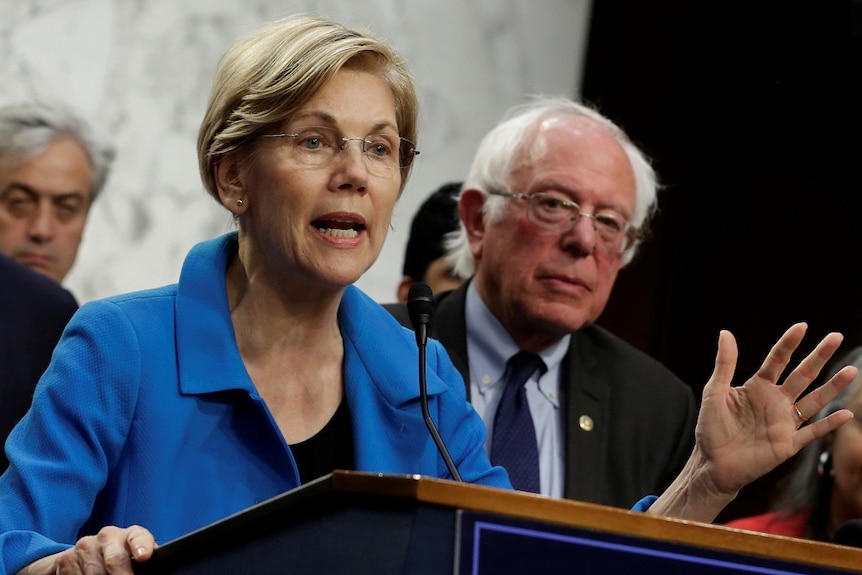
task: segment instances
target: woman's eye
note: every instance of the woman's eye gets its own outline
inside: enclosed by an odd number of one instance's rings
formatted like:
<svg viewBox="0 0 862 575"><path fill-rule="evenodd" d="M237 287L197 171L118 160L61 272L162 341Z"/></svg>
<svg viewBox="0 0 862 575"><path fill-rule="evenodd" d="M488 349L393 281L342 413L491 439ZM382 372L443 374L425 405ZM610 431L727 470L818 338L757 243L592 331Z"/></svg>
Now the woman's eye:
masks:
<svg viewBox="0 0 862 575"><path fill-rule="evenodd" d="M304 146L309 149L316 149L320 148L323 144L321 138L314 136L310 136L312 137L307 137L302 140L304 142Z"/></svg>

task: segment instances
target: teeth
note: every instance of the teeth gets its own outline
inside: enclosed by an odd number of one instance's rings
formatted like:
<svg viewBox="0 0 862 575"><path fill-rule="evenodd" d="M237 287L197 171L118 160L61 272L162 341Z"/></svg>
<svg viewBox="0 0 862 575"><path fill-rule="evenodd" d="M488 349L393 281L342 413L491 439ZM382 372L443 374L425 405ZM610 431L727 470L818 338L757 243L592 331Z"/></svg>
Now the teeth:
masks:
<svg viewBox="0 0 862 575"><path fill-rule="evenodd" d="M358 232L354 229L344 229L322 228L317 229L322 233L333 237L340 238L354 238L358 236Z"/></svg>

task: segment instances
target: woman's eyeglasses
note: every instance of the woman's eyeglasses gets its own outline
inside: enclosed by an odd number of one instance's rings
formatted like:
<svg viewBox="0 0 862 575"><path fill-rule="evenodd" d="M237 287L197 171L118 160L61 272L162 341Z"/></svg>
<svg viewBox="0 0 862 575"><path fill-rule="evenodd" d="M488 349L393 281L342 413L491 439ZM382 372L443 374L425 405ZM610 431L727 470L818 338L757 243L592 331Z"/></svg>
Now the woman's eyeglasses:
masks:
<svg viewBox="0 0 862 575"><path fill-rule="evenodd" d="M263 134L267 138L286 138L291 156L297 163L312 167L320 167L328 164L344 151L351 140L359 142L362 152L369 161L369 166L371 170L381 174L388 174L387 170L397 170L409 167L415 157L419 152L411 141L393 134L373 134L363 137L346 137L334 128L322 126L312 126L297 129L295 133ZM378 168L385 171L380 172Z"/></svg>

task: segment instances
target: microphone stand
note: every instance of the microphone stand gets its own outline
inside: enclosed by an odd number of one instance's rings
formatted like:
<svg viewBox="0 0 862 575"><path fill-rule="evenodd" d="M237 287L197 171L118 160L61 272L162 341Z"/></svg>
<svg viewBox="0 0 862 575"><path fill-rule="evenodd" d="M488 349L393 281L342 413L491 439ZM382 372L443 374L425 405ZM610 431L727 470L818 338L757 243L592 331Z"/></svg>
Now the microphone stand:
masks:
<svg viewBox="0 0 862 575"><path fill-rule="evenodd" d="M418 356L420 395L423 418L431 436L453 479L460 482L462 479L431 417L428 402L426 374L426 358L427 330L433 310L432 291L426 283L417 283L411 287L408 297L408 312L415 331L418 350Z"/></svg>

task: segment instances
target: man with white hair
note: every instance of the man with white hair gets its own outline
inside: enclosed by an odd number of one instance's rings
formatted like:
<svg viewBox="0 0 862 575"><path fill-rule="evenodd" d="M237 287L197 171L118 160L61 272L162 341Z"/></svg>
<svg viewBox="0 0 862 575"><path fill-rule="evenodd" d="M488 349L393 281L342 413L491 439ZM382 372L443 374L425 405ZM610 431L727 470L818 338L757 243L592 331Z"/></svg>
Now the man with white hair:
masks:
<svg viewBox="0 0 862 575"><path fill-rule="evenodd" d="M505 465L516 488L554 496L628 508L644 493L661 493L683 466L693 447L697 406L692 390L658 362L595 324L606 305L619 270L631 260L656 202L656 178L649 162L619 127L593 109L567 99L539 98L511 110L482 140L459 197L460 231L451 239L449 256L457 274L470 280L460 288L438 295L429 335L441 340L467 384L469 398L489 429L487 447L493 462ZM533 358L513 391L505 394L515 356ZM390 305L389 309L403 322L405 315Z"/></svg>

